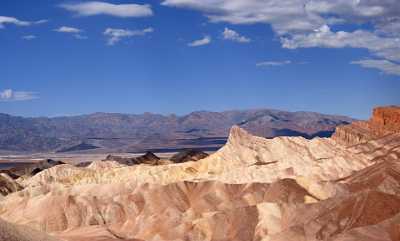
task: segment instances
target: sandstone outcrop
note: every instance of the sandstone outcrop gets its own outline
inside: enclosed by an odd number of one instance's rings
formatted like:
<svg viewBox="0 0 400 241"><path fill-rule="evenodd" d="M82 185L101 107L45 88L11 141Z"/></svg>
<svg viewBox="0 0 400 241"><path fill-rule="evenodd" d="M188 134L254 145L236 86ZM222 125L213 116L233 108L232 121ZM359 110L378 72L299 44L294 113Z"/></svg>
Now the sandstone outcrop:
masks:
<svg viewBox="0 0 400 241"><path fill-rule="evenodd" d="M387 135L393 135L400 134L400 106L389 106L387 107L378 107L373 110L373 114L371 118L367 121L356 121L349 125L338 126L332 138L342 144L349 146L367 142L374 139L378 139Z"/></svg>
<svg viewBox="0 0 400 241"><path fill-rule="evenodd" d="M16 225L6 222L0 219L0 240L3 241L62 241L38 231L32 229L26 226Z"/></svg>
<svg viewBox="0 0 400 241"><path fill-rule="evenodd" d="M184 150L172 156L170 159L173 163L182 163L192 161L197 161L205 158L209 156L207 153L197 150L191 149L187 149L189 150Z"/></svg>
<svg viewBox="0 0 400 241"><path fill-rule="evenodd" d="M155 154L151 152L148 152L143 155L144 156L134 157L130 158L117 156L109 155L106 157L105 161L115 161L121 164L128 165L134 165L143 164L156 165L159 163L160 159L160 158L155 155Z"/></svg>
<svg viewBox="0 0 400 241"><path fill-rule="evenodd" d="M13 179L8 175L5 173L0 173L0 196L5 196L11 193L16 192L22 189L22 187Z"/></svg>
<svg viewBox="0 0 400 241"><path fill-rule="evenodd" d="M128 166L144 164L151 165L159 165L169 163L163 160L162 160L152 152L146 152L144 155L135 157L127 157L112 155L108 155L105 159L100 161L96 161L97 164L93 164L99 166L106 166L108 165L104 163L102 164L99 162L107 162L111 163L112 162ZM81 162L75 165L78 167L84 167L93 166L91 162Z"/></svg>
<svg viewBox="0 0 400 241"><path fill-rule="evenodd" d="M64 162L54 160L50 159L46 159L48 160L44 160L33 163L28 164L14 167L10 169L2 170L1 169L0 173L4 173L15 179L21 177L30 177L42 171L55 166L65 164Z"/></svg>

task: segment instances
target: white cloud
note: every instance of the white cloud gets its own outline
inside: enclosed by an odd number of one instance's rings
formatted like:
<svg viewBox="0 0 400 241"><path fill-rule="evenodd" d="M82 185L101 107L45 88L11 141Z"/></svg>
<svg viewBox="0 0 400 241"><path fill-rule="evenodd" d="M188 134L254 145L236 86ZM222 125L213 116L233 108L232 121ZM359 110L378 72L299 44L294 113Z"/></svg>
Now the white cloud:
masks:
<svg viewBox="0 0 400 241"><path fill-rule="evenodd" d="M142 5L138 4L113 4L105 2L95 1L90 1L88 2L72 4L65 4L59 5L63 8L67 10L75 13L80 16L108 15L119 17L141 17L152 16L153 12L150 5L146 4Z"/></svg>
<svg viewBox="0 0 400 241"><path fill-rule="evenodd" d="M352 64L356 64L366 68L372 68L377 69L383 72L384 73L394 75L399 75L400 77L400 65L387 60L369 59L364 59L366 60L353 61Z"/></svg>
<svg viewBox="0 0 400 241"><path fill-rule="evenodd" d="M224 39L233 41L241 43L247 43L251 42L251 39L241 35L235 31L228 28L225 28L222 34Z"/></svg>
<svg viewBox="0 0 400 241"><path fill-rule="evenodd" d="M233 24L248 24L261 23L270 24L278 33L285 33L291 31L296 31L311 30L318 27L324 23L324 19L316 14L304 12L304 6L307 1L305 0L271 0L267 1L257 0L208 0L204 1L192 0L164 0L163 5L167 6L187 8L199 10L205 13L205 14L211 22L227 22Z"/></svg>
<svg viewBox="0 0 400 241"><path fill-rule="evenodd" d="M21 39L28 40L32 40L38 38L34 35L26 35L21 37L23 38Z"/></svg>
<svg viewBox="0 0 400 241"><path fill-rule="evenodd" d="M154 31L154 29L150 27L142 30L136 30L120 29L108 28L102 33L108 37L109 37L107 44L109 45L113 45L118 42L123 38L127 38L137 36L143 36L149 33L155 32Z"/></svg>
<svg viewBox="0 0 400 241"><path fill-rule="evenodd" d="M285 37L281 38L282 46L289 49L318 47L331 48L344 48L348 47L355 48L364 48L369 50L369 51L377 56L394 61L400 61L400 39L392 37L381 37L368 31L362 30L357 30L353 32L337 31L339 32L332 32L328 26L325 25L312 33L304 34L295 34L289 37Z"/></svg>
<svg viewBox="0 0 400 241"><path fill-rule="evenodd" d="M376 25L377 33L382 34L387 36L396 37L400 37L400 17L397 17L393 18L388 18L387 21L385 21L381 22Z"/></svg>
<svg viewBox="0 0 400 241"><path fill-rule="evenodd" d="M284 60L286 61L268 61L260 62L255 65L258 67L269 67L280 66L287 65L293 63L289 60Z"/></svg>
<svg viewBox="0 0 400 241"><path fill-rule="evenodd" d="M43 24L48 22L50 21L46 19L42 19L42 20L35 21L34 24Z"/></svg>
<svg viewBox="0 0 400 241"><path fill-rule="evenodd" d="M42 20L30 22L31 21L23 21L18 19L14 17L2 16L0 16L0 29L5 27L5 24L13 24L19 26L30 26L32 25L45 23L49 20Z"/></svg>
<svg viewBox="0 0 400 241"><path fill-rule="evenodd" d="M206 45L211 43L211 37L209 36L204 36L204 38L197 40L194 41L190 43L188 43L188 46L192 47L196 47Z"/></svg>
<svg viewBox="0 0 400 241"><path fill-rule="evenodd" d="M7 90L0 91L0 101L21 101L37 99L38 97L37 93L33 92L21 91L14 91L11 89L5 89Z"/></svg>
<svg viewBox="0 0 400 241"><path fill-rule="evenodd" d="M84 40L88 39L88 37L80 34L75 34L74 36L75 38L80 40Z"/></svg>
<svg viewBox="0 0 400 241"><path fill-rule="evenodd" d="M67 33L78 33L82 32L82 30L77 28L65 26L61 26L63 27L60 27L54 30L54 31L58 32Z"/></svg>
<svg viewBox="0 0 400 241"><path fill-rule="evenodd" d="M343 23L344 20L350 22L372 22L387 21L388 18L397 17L400 15L400 1L394 0L267 0L206 0L202 1L194 0L163 0L162 5L174 7L188 8L201 11L213 22L228 22L234 24L241 24L264 23L269 24L279 33L284 33L296 31L310 31L328 23Z"/></svg>
<svg viewBox="0 0 400 241"><path fill-rule="evenodd" d="M81 30L83 29L74 28L76 27L61 26L61 27L53 30L57 32L71 34L77 39L83 40L89 38L86 36L80 34L85 31Z"/></svg>

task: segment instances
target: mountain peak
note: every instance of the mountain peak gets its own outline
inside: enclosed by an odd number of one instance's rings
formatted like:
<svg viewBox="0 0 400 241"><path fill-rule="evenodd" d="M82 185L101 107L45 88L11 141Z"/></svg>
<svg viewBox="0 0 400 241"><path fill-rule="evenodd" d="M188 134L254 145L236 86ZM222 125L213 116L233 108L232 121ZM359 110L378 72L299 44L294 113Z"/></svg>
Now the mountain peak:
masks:
<svg viewBox="0 0 400 241"><path fill-rule="evenodd" d="M228 139L229 144L230 143L237 143L238 141L242 142L248 140L252 138L252 135L245 130L241 128L237 125L235 125L231 127Z"/></svg>

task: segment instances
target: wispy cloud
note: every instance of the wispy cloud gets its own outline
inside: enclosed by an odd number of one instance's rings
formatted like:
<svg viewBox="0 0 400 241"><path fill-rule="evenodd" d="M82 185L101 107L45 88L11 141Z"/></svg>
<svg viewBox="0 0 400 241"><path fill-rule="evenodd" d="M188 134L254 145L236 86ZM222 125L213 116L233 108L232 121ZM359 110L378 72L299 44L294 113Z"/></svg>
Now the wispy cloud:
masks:
<svg viewBox="0 0 400 241"><path fill-rule="evenodd" d="M37 38L37 36L33 35L27 35L20 37L25 40L32 40Z"/></svg>
<svg viewBox="0 0 400 241"><path fill-rule="evenodd" d="M44 19L40 20L33 22L35 24L43 24L49 22L49 20L47 19Z"/></svg>
<svg viewBox="0 0 400 241"><path fill-rule="evenodd" d="M54 30L54 31L58 32L67 33L79 33L83 31L83 30L77 28L65 26L61 26L63 27L60 27Z"/></svg>
<svg viewBox="0 0 400 241"><path fill-rule="evenodd" d="M62 33L72 34L76 39L87 39L87 37L83 35L80 34L85 31L83 30L78 28L65 26L61 26L60 28L54 29L54 31Z"/></svg>
<svg viewBox="0 0 400 241"><path fill-rule="evenodd" d="M343 31L333 32L328 25L325 25L320 28L313 31L313 33L301 34L295 34L290 37L281 37L282 47L290 49L318 47L331 48L344 48L348 47L353 48L361 48L368 49L373 54L377 56L382 57L388 60L396 61L400 61L400 39L396 37L380 37L375 34L365 30L358 30L351 32L347 32Z"/></svg>
<svg viewBox="0 0 400 241"><path fill-rule="evenodd" d="M4 28L6 24L11 24L19 26L29 26L37 24L40 24L48 22L48 20L42 19L44 20L32 21L26 21L20 20L14 17L2 16L0 16L0 29Z"/></svg>
<svg viewBox="0 0 400 241"><path fill-rule="evenodd" d="M117 17L141 17L152 16L153 12L150 5L146 4L141 5L139 4L113 4L104 2L96 1L89 1L89 2L69 4L62 4L59 6L69 11L73 12L79 16L84 16L105 15L109 15Z"/></svg>
<svg viewBox="0 0 400 241"><path fill-rule="evenodd" d="M370 68L377 69L383 72L384 73L394 75L399 75L400 77L400 65L387 60L371 59L364 59L366 60L353 61L350 63L355 64L356 64L366 68Z"/></svg>
<svg viewBox="0 0 400 241"><path fill-rule="evenodd" d="M6 89L2 91L0 91L0 101L4 102L9 101L22 101L31 100L39 98L37 93L35 92L19 91L15 91L11 89Z"/></svg>
<svg viewBox="0 0 400 241"><path fill-rule="evenodd" d="M212 40L210 36L204 36L204 38L188 43L188 46L192 47L196 47L210 44Z"/></svg>
<svg viewBox="0 0 400 241"><path fill-rule="evenodd" d="M122 40L120 39L127 38L137 36L143 36L149 33L155 32L154 31L154 29L150 27L140 30L118 29L112 28L107 28L104 32L103 34L108 37L107 45L113 45L120 41Z"/></svg>
<svg viewBox="0 0 400 241"><path fill-rule="evenodd" d="M271 67L287 65L292 63L292 61L288 60L284 60L286 61L268 61L260 62L255 65L258 67Z"/></svg>
<svg viewBox="0 0 400 241"><path fill-rule="evenodd" d="M241 35L235 31L228 28L225 28L222 34L224 39L226 40L230 40L236 42L243 43L247 43L251 42L251 39Z"/></svg>

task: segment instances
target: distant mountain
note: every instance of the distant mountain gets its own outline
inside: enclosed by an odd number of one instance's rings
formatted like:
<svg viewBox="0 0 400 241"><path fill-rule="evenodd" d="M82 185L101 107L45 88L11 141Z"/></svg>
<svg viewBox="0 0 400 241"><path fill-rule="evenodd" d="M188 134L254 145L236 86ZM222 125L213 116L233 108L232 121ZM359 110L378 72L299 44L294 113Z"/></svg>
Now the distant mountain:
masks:
<svg viewBox="0 0 400 241"><path fill-rule="evenodd" d="M326 137L331 135L336 126L352 122L353 119L343 116L328 115L311 112L290 112L266 109L217 112L200 111L181 116L146 113L138 115L134 114L103 113L66 117L47 118L43 117L37 118L26 118L13 116L5 114L0 114L0 150L16 152L46 152L50 151L69 152L107 152L111 151L128 152L139 152L148 150L157 151L170 151L188 148L195 148L205 150L217 149L225 143L230 127L234 125L238 125L252 133L263 137L288 136L302 136L306 138L312 138L316 136Z"/></svg>

